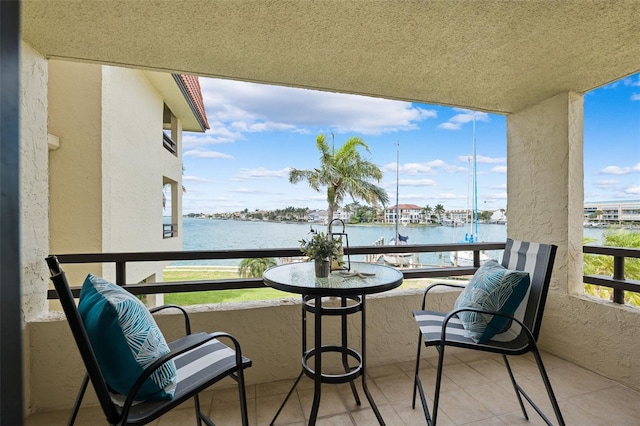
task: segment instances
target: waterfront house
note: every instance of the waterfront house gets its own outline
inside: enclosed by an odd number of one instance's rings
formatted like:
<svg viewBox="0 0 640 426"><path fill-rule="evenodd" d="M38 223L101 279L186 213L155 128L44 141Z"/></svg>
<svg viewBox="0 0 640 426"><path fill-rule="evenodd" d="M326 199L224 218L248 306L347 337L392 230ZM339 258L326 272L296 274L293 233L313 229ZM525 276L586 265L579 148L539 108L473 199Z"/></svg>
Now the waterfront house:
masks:
<svg viewBox="0 0 640 426"><path fill-rule="evenodd" d="M422 216L422 208L414 204L398 204L385 209L385 214L384 219L386 223L396 223L396 216L398 219L398 223L403 224L420 223Z"/></svg>
<svg viewBox="0 0 640 426"><path fill-rule="evenodd" d="M3 383L1 423L18 424L23 415L17 407L24 407L24 415L70 408L84 372L64 318L47 309L48 274L42 258L63 246L54 246L53 204L65 194L49 172L48 133L59 138L60 147L52 157L65 151L65 136L51 127L49 98L56 90L49 77L57 65L70 69L86 64L96 67L89 90L98 92L105 80L122 74L151 86L144 72L192 74L454 106L506 115L509 237L557 244L558 250L540 341L545 352L631 389L640 390L639 329L640 312L628 306L590 298L583 293L582 263L583 207L583 105L585 92L640 71L639 2L537 2L490 0L479 2L375 2L364 7L358 2L213 2L201 1L139 2L122 0L109 2L25 0L21 2L0 2L2 85L2 172L3 196L2 210L3 312L0 378ZM299 340L299 304L270 302L230 308L204 307L195 314L194 328L227 330L237 336L254 363L246 378L252 384L289 379L298 373L299 345L282 344ZM413 360L416 330L409 313L419 305L417 293L404 292L372 299L369 305L369 340L377 349L368 353L370 366ZM128 167L134 156L141 164L147 161L171 162L171 181L180 183L177 159L148 153L137 137L128 138L131 119L115 107L142 101L114 86L119 99L109 99L111 92L92 98L112 106L107 117L94 111L92 119L117 118L124 128L108 127L120 136L106 139L96 136L94 149L104 140L114 144L102 153L118 156ZM139 202L115 198L91 199L91 204L80 207L85 218L96 222L89 237L100 240L118 221L139 216ZM143 105L149 123L155 123L158 148L165 121L163 95L149 86ZM152 212L154 249L162 249L160 198L164 168L158 166L158 181L147 184L150 196L157 199L157 210ZM125 239L108 244L81 245L77 250L150 250L148 245L133 245ZM637 399L616 398L618 405L597 406L611 416L637 412ZM105 183L118 178L118 168L103 170L97 154L86 168L105 174ZM562 385L577 393L585 387L582 375L565 374ZM101 132L93 121L71 117L67 127L94 125L89 131ZM572 405L567 415L576 416L594 406L584 400L582 405ZM180 328L177 319L169 314L160 321L171 332ZM454 298L445 292L436 301L444 306ZM132 186L143 173L123 176ZM20 162L15 155L16 137L19 126ZM75 183L85 178L81 174L69 177ZM88 394L86 404L96 403Z"/></svg>

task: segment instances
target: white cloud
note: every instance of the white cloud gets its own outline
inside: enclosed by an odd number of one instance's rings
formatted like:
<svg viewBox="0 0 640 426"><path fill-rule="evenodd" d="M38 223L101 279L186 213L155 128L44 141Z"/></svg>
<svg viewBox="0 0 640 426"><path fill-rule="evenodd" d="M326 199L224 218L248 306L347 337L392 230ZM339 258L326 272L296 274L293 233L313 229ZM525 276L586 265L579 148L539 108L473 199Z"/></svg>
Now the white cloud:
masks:
<svg viewBox="0 0 640 426"><path fill-rule="evenodd" d="M447 122L441 123L438 128L446 130L459 130L464 124L468 123L473 122L475 116L475 121L489 122L489 117L487 113L481 112L458 108L454 108L454 110L459 112L459 113L450 118Z"/></svg>
<svg viewBox="0 0 640 426"><path fill-rule="evenodd" d="M634 101L640 101L640 93L633 93L631 96L631 100Z"/></svg>
<svg viewBox="0 0 640 426"><path fill-rule="evenodd" d="M636 186L631 186L625 189L624 192L625 194L632 195L640 195L640 185L634 185Z"/></svg>
<svg viewBox="0 0 640 426"><path fill-rule="evenodd" d="M434 168L446 167L446 163L441 160L433 160L428 162L422 163L406 163L400 166L397 170L401 173L408 174L421 174L419 173L429 174L434 173ZM385 165L381 167L381 170L386 173L396 173L397 163L393 162Z"/></svg>
<svg viewBox="0 0 640 426"><path fill-rule="evenodd" d="M279 170L269 170L263 167L259 167L255 169L240 169L238 173L232 178L235 180L250 180L270 178L287 178L291 169L287 168Z"/></svg>
<svg viewBox="0 0 640 426"><path fill-rule="evenodd" d="M619 183L619 181L611 179L612 180L601 180L597 182L596 183L595 185L600 188L605 189L611 188L612 187Z"/></svg>
<svg viewBox="0 0 640 426"><path fill-rule="evenodd" d="M506 158L502 157L495 157L497 158L483 156L481 155L476 155L476 162L479 163L489 164L500 163L506 163ZM461 156L458 156L458 161L464 162L468 162L472 161L473 157L470 155L465 155Z"/></svg>
<svg viewBox="0 0 640 426"><path fill-rule="evenodd" d="M600 174L607 174L622 175L627 174L632 170L630 167L608 166L599 171Z"/></svg>
<svg viewBox="0 0 640 426"><path fill-rule="evenodd" d="M183 153L183 157L211 158L215 158L230 159L234 158L233 156L219 152L215 151L211 151L202 149L194 149L192 150L188 150Z"/></svg>
<svg viewBox="0 0 640 426"><path fill-rule="evenodd" d="M640 163L635 164L637 165L631 167L631 170L636 172L640 172Z"/></svg>
<svg viewBox="0 0 640 426"><path fill-rule="evenodd" d="M209 122L232 129L229 135L239 137L242 133L276 131L286 131L298 133L310 133L309 128L319 131L342 133L352 132L375 135L403 130L416 129L419 122L436 117L436 111L415 106L411 102L396 101L352 95L218 79L201 78L200 82Z"/></svg>
<svg viewBox="0 0 640 426"><path fill-rule="evenodd" d="M492 200L506 200L507 198L507 193L505 192L499 192L501 193L496 193L490 194L485 196L485 198Z"/></svg>
<svg viewBox="0 0 640 426"><path fill-rule="evenodd" d="M507 166L496 166L491 169L492 172L499 173L506 173L507 171Z"/></svg>
<svg viewBox="0 0 640 426"><path fill-rule="evenodd" d="M195 176L183 176L182 180L184 181L182 182L201 182L205 183L210 182L210 180L202 178Z"/></svg>
<svg viewBox="0 0 640 426"><path fill-rule="evenodd" d="M429 179L401 179L397 182L402 186L432 186L436 185L436 181Z"/></svg>
<svg viewBox="0 0 640 426"><path fill-rule="evenodd" d="M491 187L491 189L500 190L506 190L507 188L507 184L505 183L506 184L502 184L496 185Z"/></svg>

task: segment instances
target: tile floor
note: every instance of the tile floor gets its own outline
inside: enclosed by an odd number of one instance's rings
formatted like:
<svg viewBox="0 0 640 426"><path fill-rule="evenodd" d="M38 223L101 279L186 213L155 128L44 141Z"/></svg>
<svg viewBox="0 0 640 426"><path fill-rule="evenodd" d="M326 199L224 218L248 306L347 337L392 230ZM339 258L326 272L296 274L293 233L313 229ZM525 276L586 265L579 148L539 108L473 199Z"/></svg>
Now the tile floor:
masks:
<svg viewBox="0 0 640 426"><path fill-rule="evenodd" d="M438 417L438 425L490 425L545 424L529 406L529 423L522 415L506 371L499 356L465 351L447 354L441 393L441 407ZM601 425L611 426L640 425L640 393L549 354L542 355L567 425ZM394 426L426 424L418 401L416 409L411 408L413 361L369 368L367 384L387 425ZM329 426L356 425L361 426L378 424L357 380L363 405L357 407L348 385L323 385L322 396L317 425ZM293 383L293 379L284 381L247 386L250 425L268 425ZM203 408L218 426L240 425L236 388L215 388L201 395ZM512 367L519 383L543 409L555 424L555 419L532 356L511 357ZM305 377L301 381L275 424L298 426L306 425L313 397L313 382ZM153 422L153 426L178 426L195 424L193 408L185 407L174 411ZM34 414L26 419L26 426L65 425L68 411ZM432 395L435 377L436 356L426 357L421 367L421 377L428 395ZM81 410L75 425L85 426L103 423L104 418L99 408L89 407Z"/></svg>

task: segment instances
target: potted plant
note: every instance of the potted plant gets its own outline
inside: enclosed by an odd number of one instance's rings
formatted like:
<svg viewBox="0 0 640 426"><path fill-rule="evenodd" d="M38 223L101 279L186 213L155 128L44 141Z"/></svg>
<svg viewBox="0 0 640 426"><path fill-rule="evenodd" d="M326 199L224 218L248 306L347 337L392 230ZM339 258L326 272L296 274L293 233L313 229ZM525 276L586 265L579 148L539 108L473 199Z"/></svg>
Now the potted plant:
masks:
<svg viewBox="0 0 640 426"><path fill-rule="evenodd" d="M323 232L312 231L314 235L309 240L301 239L300 241L300 249L304 255L315 262L316 277L327 277L329 274L332 260L337 259L341 245L339 240L334 239L329 235L327 235Z"/></svg>

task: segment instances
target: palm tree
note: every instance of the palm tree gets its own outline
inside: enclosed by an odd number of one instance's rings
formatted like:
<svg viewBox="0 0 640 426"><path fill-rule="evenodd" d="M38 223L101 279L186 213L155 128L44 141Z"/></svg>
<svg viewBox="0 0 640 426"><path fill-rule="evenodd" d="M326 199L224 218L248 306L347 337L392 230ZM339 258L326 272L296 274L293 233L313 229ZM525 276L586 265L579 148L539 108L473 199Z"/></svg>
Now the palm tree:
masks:
<svg viewBox="0 0 640 426"><path fill-rule="evenodd" d="M640 248L640 232L624 230L610 230L604 233L604 246L622 247L629 248ZM612 276L614 267L613 262L613 257L607 256L588 254L584 254L584 275L601 275ZM625 278L636 280L640 279L640 259L626 259L625 264ZM598 297L611 300L613 291L611 288L598 286L590 284L585 284L585 292ZM640 306L640 294L631 292L625 292L625 303L637 306ZM585 237L583 244L587 244L594 241Z"/></svg>
<svg viewBox="0 0 640 426"><path fill-rule="evenodd" d="M422 208L422 212L425 217L425 219L428 223L430 221L430 217L432 210L431 206L427 205L426 206Z"/></svg>
<svg viewBox="0 0 640 426"><path fill-rule="evenodd" d="M277 265L276 259L270 258L246 258L241 261L239 268L239 275L246 278L251 277L261 277L266 269Z"/></svg>
<svg viewBox="0 0 640 426"><path fill-rule="evenodd" d="M444 206L441 204L437 204L434 209L434 213L438 216L438 221L441 222L441 217L445 212Z"/></svg>
<svg viewBox="0 0 640 426"><path fill-rule="evenodd" d="M325 136L321 134L317 136L316 145L321 154L320 161L320 168L309 170L291 169L289 176L290 183L296 184L302 181L307 181L310 187L317 191L322 187L327 187L328 217L329 224L333 219L334 212L348 194L353 200L361 199L374 206L379 203L386 204L388 200L388 196L385 190L368 181L372 179L379 183L383 175L378 166L363 158L358 150L359 146L369 152L369 148L362 139L355 137L349 138L342 147L336 151L325 142Z"/></svg>

